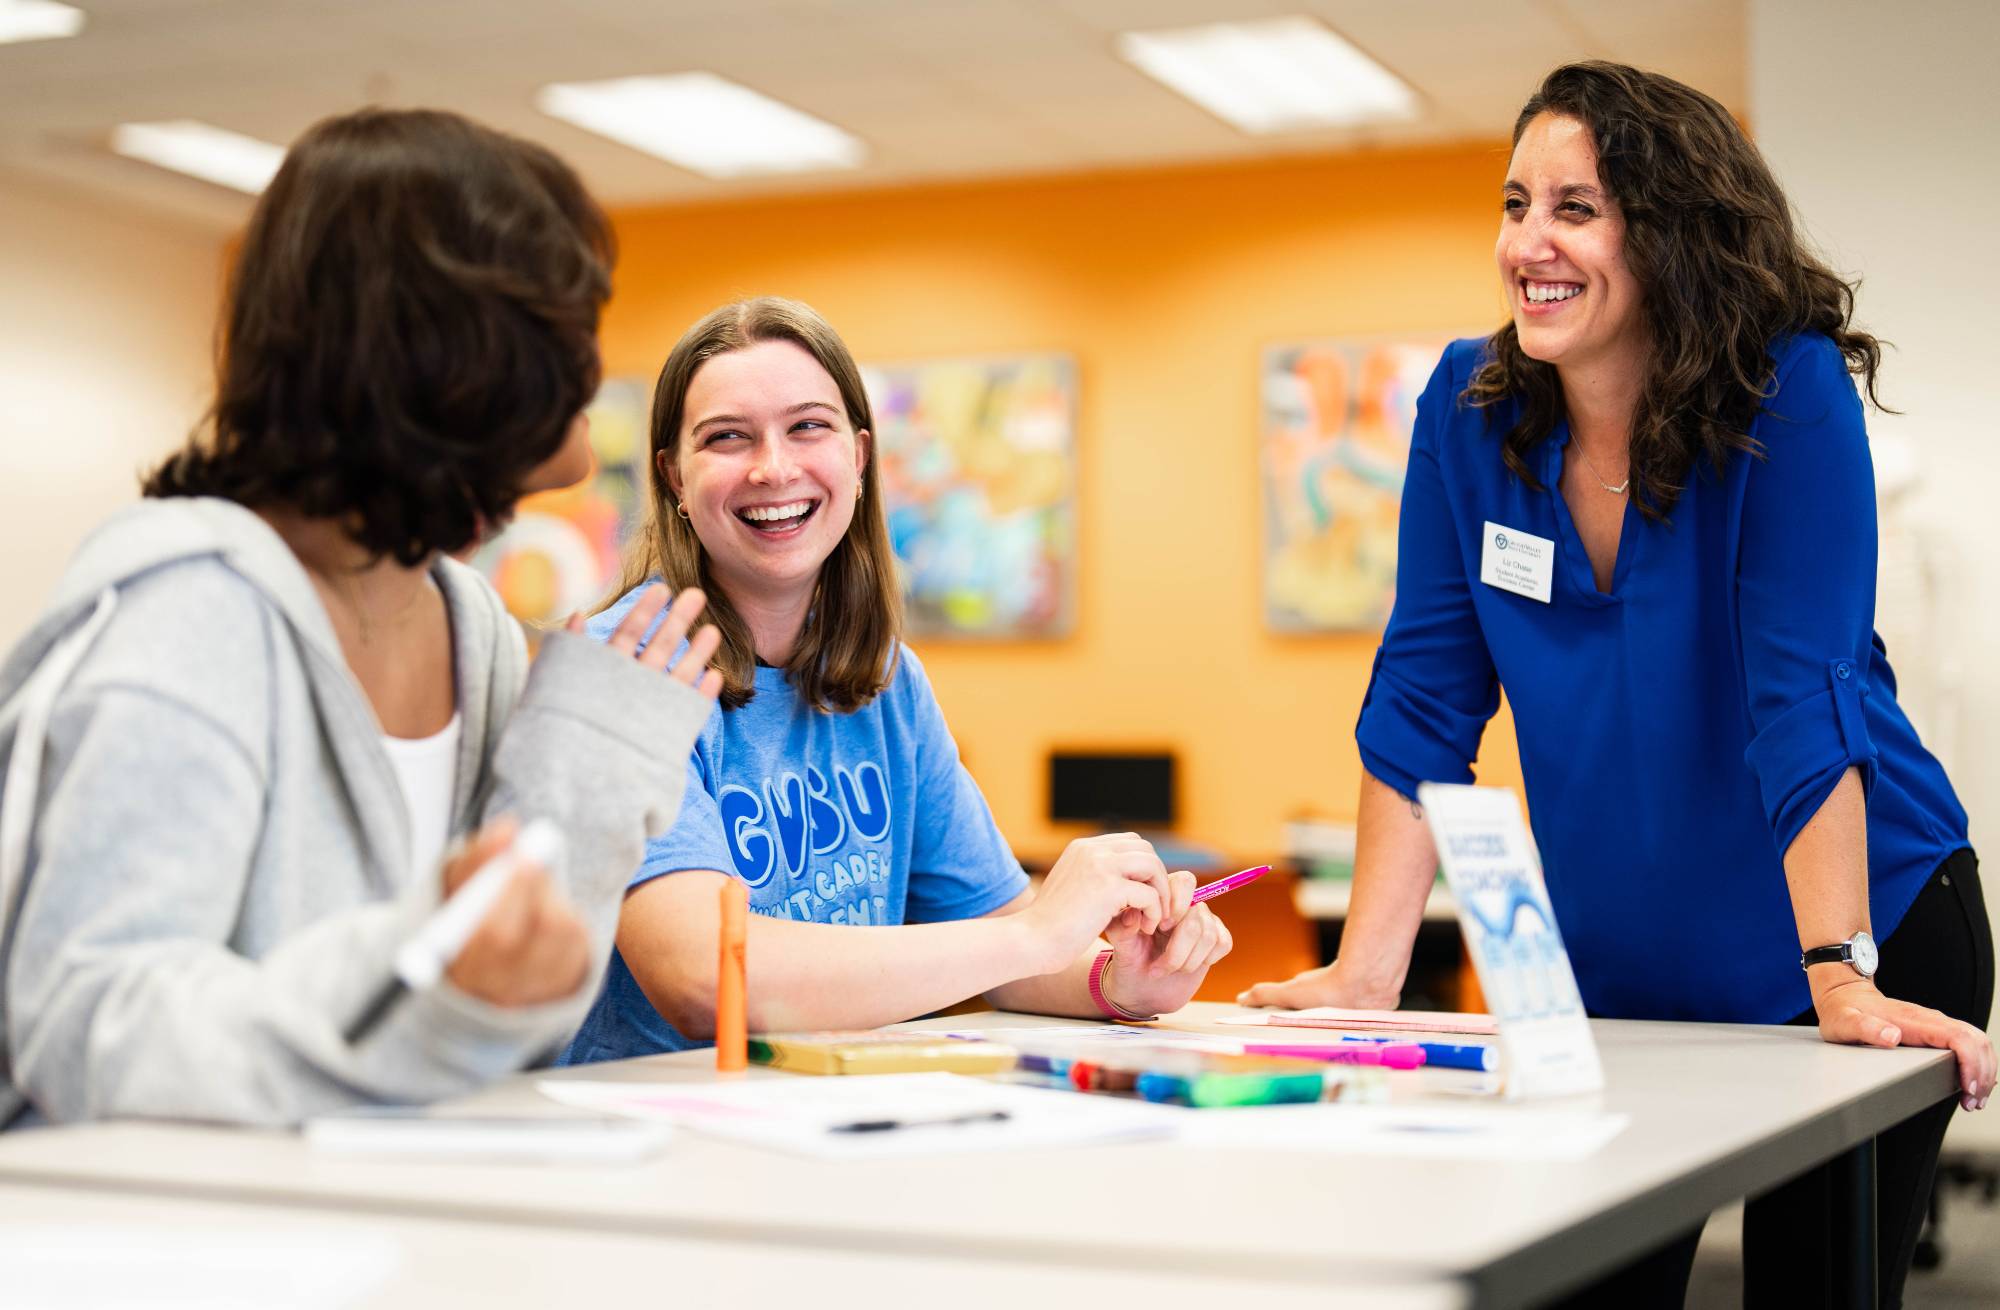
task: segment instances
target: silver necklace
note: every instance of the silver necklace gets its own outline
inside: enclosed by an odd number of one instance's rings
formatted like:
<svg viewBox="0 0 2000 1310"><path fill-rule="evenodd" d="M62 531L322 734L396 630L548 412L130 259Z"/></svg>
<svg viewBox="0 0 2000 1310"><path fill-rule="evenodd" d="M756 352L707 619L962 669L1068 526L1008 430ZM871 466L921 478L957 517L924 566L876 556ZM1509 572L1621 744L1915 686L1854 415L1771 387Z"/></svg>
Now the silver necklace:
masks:
<svg viewBox="0 0 2000 1310"><path fill-rule="evenodd" d="M1575 442L1578 454L1582 458L1589 473L1602 489L1611 494L1623 495L1629 487L1631 480L1629 468L1627 480L1614 486L1604 481L1579 442Z"/></svg>

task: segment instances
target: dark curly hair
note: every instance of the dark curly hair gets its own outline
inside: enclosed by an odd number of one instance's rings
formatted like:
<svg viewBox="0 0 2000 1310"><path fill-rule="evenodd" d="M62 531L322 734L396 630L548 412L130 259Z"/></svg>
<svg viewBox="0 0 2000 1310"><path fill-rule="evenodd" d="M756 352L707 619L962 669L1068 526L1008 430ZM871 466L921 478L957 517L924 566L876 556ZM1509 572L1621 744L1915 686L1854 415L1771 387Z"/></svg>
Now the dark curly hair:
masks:
<svg viewBox="0 0 2000 1310"><path fill-rule="evenodd" d="M1812 331L1832 338L1879 408L1875 387L1881 343L1851 326L1855 287L1832 272L1799 237L1788 201L1761 155L1719 102L1673 79L1614 63L1595 61L1566 65L1551 72L1522 108L1513 130L1515 144L1538 115L1549 113L1579 120L1592 134L1601 182L1623 211L1625 260L1642 290L1642 311L1652 344L1629 438L1634 503L1652 519L1666 518L1699 459L1720 470L1732 452L1758 453L1748 428L1771 393L1775 366L1769 347L1783 335ZM1530 486L1539 487L1526 456L1564 418L1563 394L1555 367L1525 356L1511 321L1489 339L1484 359L1460 399L1481 408L1518 398L1520 415L1503 440L1504 464Z"/></svg>
<svg viewBox="0 0 2000 1310"><path fill-rule="evenodd" d="M444 112L369 109L321 121L296 141L252 215L230 282L217 345L217 396L209 417L187 444L143 480L148 497L217 496L255 507L275 505L342 522L360 546L408 565L473 544L484 527L508 516L530 471L552 456L600 383L597 320L609 293L613 243L606 219L569 168L547 150Z"/></svg>

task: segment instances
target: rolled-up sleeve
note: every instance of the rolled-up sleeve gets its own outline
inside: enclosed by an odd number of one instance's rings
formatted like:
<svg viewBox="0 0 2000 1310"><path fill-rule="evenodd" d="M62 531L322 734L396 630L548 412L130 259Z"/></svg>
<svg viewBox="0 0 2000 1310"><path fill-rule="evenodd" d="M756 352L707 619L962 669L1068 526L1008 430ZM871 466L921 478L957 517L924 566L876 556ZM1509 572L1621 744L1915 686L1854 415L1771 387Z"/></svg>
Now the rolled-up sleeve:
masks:
<svg viewBox="0 0 2000 1310"><path fill-rule="evenodd" d="M1799 344L1782 366L1778 388L1755 432L1765 449L1745 473L1737 567L1737 616L1752 737L1744 758L1756 777L1777 850L1783 854L1850 767L1859 768L1865 792L1873 792L1878 759L1865 722L1877 561L1877 538L1872 468L1859 398L1835 345L1821 337Z"/></svg>
<svg viewBox="0 0 2000 1310"><path fill-rule="evenodd" d="M1396 597L1357 722L1356 738L1364 766L1377 778L1404 796L1413 796L1419 782L1469 782L1485 725L1498 708L1498 678L1478 619L1441 466L1438 443L1458 390L1449 350L1420 397L1401 503Z"/></svg>

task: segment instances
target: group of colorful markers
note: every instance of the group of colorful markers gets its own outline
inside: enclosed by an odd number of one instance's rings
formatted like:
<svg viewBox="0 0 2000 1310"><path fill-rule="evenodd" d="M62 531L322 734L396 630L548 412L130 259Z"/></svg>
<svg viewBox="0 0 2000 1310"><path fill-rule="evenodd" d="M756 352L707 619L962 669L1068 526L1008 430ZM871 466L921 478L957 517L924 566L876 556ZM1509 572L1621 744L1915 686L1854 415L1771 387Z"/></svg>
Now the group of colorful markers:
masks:
<svg viewBox="0 0 2000 1310"><path fill-rule="evenodd" d="M1318 1101L1327 1097L1364 1099L1380 1088L1362 1078L1332 1078L1325 1065L1405 1071L1423 1066L1489 1072L1497 1067L1497 1053L1492 1047L1348 1035L1335 1044L1245 1043L1226 1052L1165 1048L1119 1050L1109 1058L1077 1058L1072 1050L1020 1051L1014 1067L1023 1073L1038 1073L1084 1091L1130 1091L1149 1101L1190 1105L1247 1105ZM745 951L747 896L742 883L728 878L720 891L716 1057L718 1071L737 1072L747 1065ZM1261 865L1201 887L1192 899L1203 902L1243 886L1269 871Z"/></svg>

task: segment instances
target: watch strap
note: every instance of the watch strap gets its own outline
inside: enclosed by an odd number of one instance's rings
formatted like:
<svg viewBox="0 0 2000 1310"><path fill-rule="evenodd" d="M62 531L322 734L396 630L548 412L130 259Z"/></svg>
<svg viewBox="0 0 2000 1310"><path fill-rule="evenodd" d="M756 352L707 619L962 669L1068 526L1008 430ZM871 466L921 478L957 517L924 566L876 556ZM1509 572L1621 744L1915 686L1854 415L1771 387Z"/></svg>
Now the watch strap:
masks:
<svg viewBox="0 0 2000 1310"><path fill-rule="evenodd" d="M1808 949L1801 954L1801 968L1823 963L1853 963L1853 948L1851 942L1844 941L1836 944Z"/></svg>

